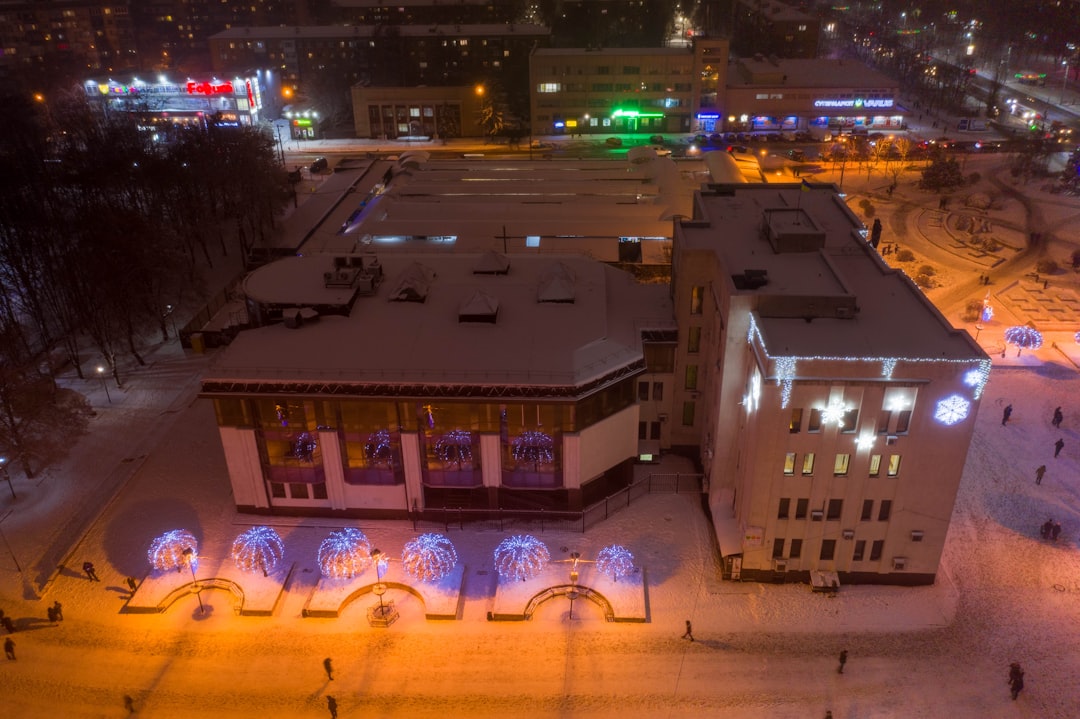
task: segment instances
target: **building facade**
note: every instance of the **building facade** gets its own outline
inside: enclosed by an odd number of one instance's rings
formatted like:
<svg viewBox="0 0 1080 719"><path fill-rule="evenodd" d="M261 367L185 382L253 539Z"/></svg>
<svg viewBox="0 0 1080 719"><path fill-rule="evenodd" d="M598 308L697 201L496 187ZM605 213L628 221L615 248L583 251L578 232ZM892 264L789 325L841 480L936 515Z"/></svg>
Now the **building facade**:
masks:
<svg viewBox="0 0 1080 719"><path fill-rule="evenodd" d="M84 81L83 85L88 102L101 108L104 113L121 113L135 116L145 129L164 131L188 127L205 127L210 124L221 127L255 126L263 119L260 114L263 107L263 92L260 75L227 79L208 77L171 82L162 76L154 83L135 78L128 82L120 82L113 79Z"/></svg>
<svg viewBox="0 0 1080 719"><path fill-rule="evenodd" d="M693 218L676 224L672 290L679 335L672 403L678 418L671 441L699 445L727 577L759 580L834 578L840 582L933 583L991 361L965 331L953 329L908 278L887 266L865 240L865 229L830 186L728 185L701 191Z"/></svg>
<svg viewBox="0 0 1080 719"><path fill-rule="evenodd" d="M251 273L244 288L257 329L245 330L219 356L203 378L202 396L213 400L237 508L249 512L395 517L435 508L580 510L628 484L638 451L636 377L650 370L643 347L657 334L674 333L664 286L637 285L627 273L578 257L513 257L492 254L438 258L438 273L422 264L430 259L396 255L383 262L372 255L341 257L318 255L285 259Z"/></svg>
<svg viewBox="0 0 1080 719"><path fill-rule="evenodd" d="M817 57L821 22L817 17L798 8L773 0L734 0L733 28L732 37L737 52L744 56L762 55L783 58L798 58L809 59Z"/></svg>

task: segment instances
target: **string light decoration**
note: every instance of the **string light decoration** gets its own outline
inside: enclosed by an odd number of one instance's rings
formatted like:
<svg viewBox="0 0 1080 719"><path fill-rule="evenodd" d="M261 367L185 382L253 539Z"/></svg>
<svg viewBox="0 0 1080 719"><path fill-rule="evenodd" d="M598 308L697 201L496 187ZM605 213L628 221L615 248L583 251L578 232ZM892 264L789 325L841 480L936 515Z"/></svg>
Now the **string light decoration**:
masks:
<svg viewBox="0 0 1080 719"><path fill-rule="evenodd" d="M1024 326L1014 326L1005 330L1004 336L1007 343L1016 346L1018 349L1017 357L1023 349L1037 349L1043 345L1043 335L1032 327Z"/></svg>
<svg viewBox="0 0 1080 719"><path fill-rule="evenodd" d="M896 367L898 360L895 358L887 358L882 360L882 377L891 378Z"/></svg>
<svg viewBox="0 0 1080 719"><path fill-rule="evenodd" d="M351 579L364 571L371 563L371 545L364 533L357 528L346 528L331 533L321 544L318 553L318 562L323 576L333 579Z"/></svg>
<svg viewBox="0 0 1080 719"><path fill-rule="evenodd" d="M544 543L530 535L514 535L503 540L494 551L495 566L500 576L506 579L525 581L539 574L545 567L550 560L550 552Z"/></svg>
<svg viewBox="0 0 1080 719"><path fill-rule="evenodd" d="M238 569L249 572L262 571L263 575L267 576L269 572L274 570L284 555L284 544L277 532L272 528L265 526L257 526L249 529L238 536L233 543L231 553L234 562Z"/></svg>
<svg viewBox="0 0 1080 719"><path fill-rule="evenodd" d="M367 439L364 446L364 452L365 456L370 463L375 464L389 465L392 458L390 431L383 429L370 434Z"/></svg>
<svg viewBox="0 0 1080 719"><path fill-rule="evenodd" d="M457 553L450 539L444 535L436 533L425 533L406 543L402 552L402 564L407 574L421 581L436 582L451 572L458 562Z"/></svg>
<svg viewBox="0 0 1080 719"><path fill-rule="evenodd" d="M781 385L781 405L782 409L787 409L790 403L793 386L793 381L796 375L797 367L797 360L792 357L779 357L775 359L775 365L777 380Z"/></svg>
<svg viewBox="0 0 1080 719"><path fill-rule="evenodd" d="M436 442L434 451L437 458L442 461L455 463L460 467L465 463L472 461L472 431L455 429L441 436Z"/></svg>
<svg viewBox="0 0 1080 719"><path fill-rule="evenodd" d="M993 317L994 313L993 309L988 300L984 300L983 308L980 315L981 321L985 323L990 321Z"/></svg>
<svg viewBox="0 0 1080 719"><path fill-rule="evenodd" d="M881 357L824 356L775 356L771 355L752 313L749 318L749 324L747 338L749 343L758 345L765 360L773 362L776 372L775 378L779 383L786 384L796 379L795 372L796 363L800 361L851 362L883 362L883 369L888 362L894 370L899 362L918 364L922 363L943 364L975 364L977 368L984 369L985 381L974 389L974 398L978 399L984 390L989 377L990 359L923 357L897 357L893 358ZM787 403L790 399L790 390L785 390L787 394L786 400L782 394L782 407L787 408Z"/></svg>
<svg viewBox="0 0 1080 719"><path fill-rule="evenodd" d="M634 571L633 556L629 550L620 545L610 545L600 550L597 556L596 563L598 571L611 577L614 582L623 577L628 576Z"/></svg>
<svg viewBox="0 0 1080 719"><path fill-rule="evenodd" d="M1074 341L1078 344L1080 344L1080 331L1079 331L1074 334Z"/></svg>
<svg viewBox="0 0 1080 719"><path fill-rule="evenodd" d="M184 549L189 549L192 557L198 557L198 542L191 533L183 529L173 529L154 539L148 551L148 559L153 568L164 571L175 569L178 571L187 565L188 561L184 554Z"/></svg>
<svg viewBox="0 0 1080 719"><path fill-rule="evenodd" d="M293 441L291 451L291 456L302 461L309 462L313 462L313 456L318 446L316 438L310 433L305 431L298 434Z"/></svg>
<svg viewBox="0 0 1080 719"><path fill-rule="evenodd" d="M554 461L554 444L551 436L541 431L527 430L513 440L511 450L514 461L530 463L536 465L551 465Z"/></svg>
<svg viewBox="0 0 1080 719"><path fill-rule="evenodd" d="M957 423L966 419L970 411L971 403L959 395L954 394L938 402L935 409L935 419L945 425L952 425Z"/></svg>

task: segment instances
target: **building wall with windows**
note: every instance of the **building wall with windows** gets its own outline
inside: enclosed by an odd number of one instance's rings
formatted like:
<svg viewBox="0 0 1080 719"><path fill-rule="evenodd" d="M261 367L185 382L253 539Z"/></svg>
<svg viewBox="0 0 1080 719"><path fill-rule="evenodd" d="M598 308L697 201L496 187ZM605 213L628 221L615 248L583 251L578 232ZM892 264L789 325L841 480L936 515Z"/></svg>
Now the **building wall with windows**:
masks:
<svg viewBox="0 0 1080 719"><path fill-rule="evenodd" d="M472 86L398 88L357 85L352 88L353 117L356 137L379 139L396 139L402 137L452 138L457 137L480 137L484 132L477 121L483 100Z"/></svg>
<svg viewBox="0 0 1080 719"><path fill-rule="evenodd" d="M254 314L267 324L243 332L223 351L203 378L202 396L213 400L237 507L243 511L389 517L435 508L575 510L626 485L638 453L636 380L647 368L642 344L654 336L675 333L664 286L636 284L630 275L592 260L574 257L514 257L491 272L492 254L440 256L437 272L423 269L424 257L396 255L378 263L369 254L355 259L316 255L285 259L254 272L244 284L248 300L274 310ZM338 276L343 272L356 280L355 285Z"/></svg>
<svg viewBox="0 0 1080 719"><path fill-rule="evenodd" d="M632 133L655 134L696 131L696 118L703 105L711 112L721 112L718 87L723 87L727 68L727 40L696 40L694 48L539 48L530 55L529 89L531 100L532 130L534 134L609 134Z"/></svg>
<svg viewBox="0 0 1080 719"><path fill-rule="evenodd" d="M676 223L672 277L673 299L682 339L691 322L710 329L697 356L681 340L676 355L676 380L697 366L698 387L676 381L673 404L695 405L688 437L697 431L715 519L737 524L737 547L718 532L729 572L737 567L742 579L809 579L812 572L834 573L841 582L931 583L936 574L990 361L966 332L954 330L904 275L888 267L865 240L865 229L830 185L714 186L699 193L693 219Z"/></svg>

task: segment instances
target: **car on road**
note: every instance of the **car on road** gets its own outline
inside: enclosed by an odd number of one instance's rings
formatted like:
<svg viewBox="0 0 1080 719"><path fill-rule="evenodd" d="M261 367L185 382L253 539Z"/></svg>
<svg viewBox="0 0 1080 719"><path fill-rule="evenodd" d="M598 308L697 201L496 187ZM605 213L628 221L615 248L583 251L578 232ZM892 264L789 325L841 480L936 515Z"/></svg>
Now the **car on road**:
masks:
<svg viewBox="0 0 1080 719"><path fill-rule="evenodd" d="M312 174L318 174L327 170L329 166L327 158L323 157L319 157L312 162L309 169Z"/></svg>
<svg viewBox="0 0 1080 719"><path fill-rule="evenodd" d="M664 136L660 135L653 135L649 137L649 142L656 145L662 145L666 142Z"/></svg>
<svg viewBox="0 0 1080 719"><path fill-rule="evenodd" d="M672 155L672 150L665 147L661 145L652 145L651 147L657 155L661 157L668 156Z"/></svg>
<svg viewBox="0 0 1080 719"><path fill-rule="evenodd" d="M622 147L623 144L621 138L617 137L610 137L605 140L606 144L611 147Z"/></svg>
<svg viewBox="0 0 1080 719"><path fill-rule="evenodd" d="M806 162L806 152L802 149L793 149L788 151L788 155L790 159L796 162Z"/></svg>

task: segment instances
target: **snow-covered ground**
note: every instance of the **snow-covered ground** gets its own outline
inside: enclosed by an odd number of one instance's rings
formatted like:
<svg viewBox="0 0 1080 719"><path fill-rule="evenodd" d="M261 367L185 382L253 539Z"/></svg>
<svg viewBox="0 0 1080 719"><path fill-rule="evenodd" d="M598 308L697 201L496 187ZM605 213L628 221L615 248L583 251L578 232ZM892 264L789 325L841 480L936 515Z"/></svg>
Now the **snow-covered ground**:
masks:
<svg viewBox="0 0 1080 719"><path fill-rule="evenodd" d="M655 495L641 499L585 534L525 528L445 530L457 548L462 568L454 620L428 620L420 598L393 586L404 579L394 564L385 578L400 618L389 628L371 628L366 616L377 597L360 593L332 618L304 617L304 608L319 595L318 545L331 530L356 525L393 558L417 532L409 522L343 522L319 518L259 518L235 514L210 405L196 399L197 380L208 356L182 353L174 342L147 352L149 366L128 373L123 390L110 385L111 403L97 378L62 380L87 394L99 414L66 460L33 480L13 475L16 501L0 483L0 607L15 620L15 661L0 661L0 717L123 717L125 695L130 695L139 717L326 717L328 695L336 699L340 717L512 717L626 719L639 717L816 718L830 710L836 719L910 717L1071 719L1080 715L1080 483L1080 396L1077 369L1054 348L998 358L982 403L937 585L919 588L845 587L834 597L812 593L807 586L721 582L699 496ZM499 587L491 552L506 535L533 532L552 551L551 583L566 581L572 551L587 559L608 543L628 546L640 571L644 622L607 622L596 603L559 598L542 603L530 621L488 621L529 593L520 587ZM204 612L193 594L184 594L163 613L124 613L129 596L124 579L150 576L145 552L154 536L183 527L200 539L200 572L243 583L256 605L281 588L272 616L238 616L232 592L203 591ZM264 521L279 530L286 544L284 577L245 577L228 566L231 541L242 531ZM1024 664L1026 689L1014 703L1006 683L1010 661ZM1051 516L1063 525L1057 543L1040 539L1038 527ZM46 620L46 607L61 601L66 619L55 627ZM151 577L147 597L156 582L183 588L191 576ZM94 561L102 582L89 582L80 567ZM1060 432L1049 423L1058 404L1066 414ZM846 672L837 674L837 654L849 650ZM336 678L327 681L322 659L332 657ZM692 620L695 642L681 639L686 619ZM1009 426L1001 426L1001 409L1015 407ZM1033 480L1038 465L1049 467L1041 486ZM1053 442L1065 440L1062 456L1053 459Z"/></svg>

